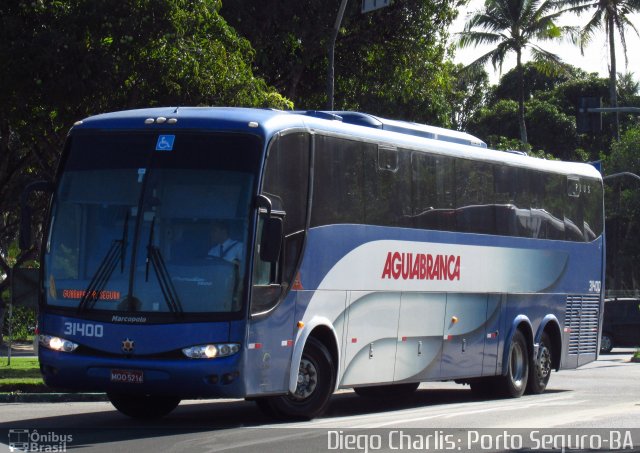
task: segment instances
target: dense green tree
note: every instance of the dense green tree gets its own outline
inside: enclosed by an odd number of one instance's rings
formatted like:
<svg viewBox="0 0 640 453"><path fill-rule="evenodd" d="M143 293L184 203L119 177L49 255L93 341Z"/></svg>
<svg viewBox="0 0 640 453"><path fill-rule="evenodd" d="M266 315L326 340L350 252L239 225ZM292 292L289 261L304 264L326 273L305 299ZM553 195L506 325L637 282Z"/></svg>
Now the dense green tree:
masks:
<svg viewBox="0 0 640 453"><path fill-rule="evenodd" d="M559 2L548 1L540 2L533 0L486 0L484 8L471 16L460 35L459 44L463 47L488 44L492 46L491 50L477 58L471 65L484 65L490 61L494 68L501 67L507 55L513 51L516 56L516 70L518 85L518 115L520 139L525 145L528 141L525 119L525 88L523 52L529 50L538 66L550 72L562 65L558 56L540 47L536 42L562 39L566 34L575 32L573 27L560 27L556 22L561 12L558 8Z"/></svg>
<svg viewBox="0 0 640 453"><path fill-rule="evenodd" d="M541 70L541 68L533 62L528 62L523 65L522 69L524 86L524 97L525 101L530 99L540 93L553 91L558 85L573 78L578 71L573 68L567 67L562 71L550 72ZM498 83L492 91L489 102L496 101L502 99L511 99L518 102L520 82L517 68L514 68L502 75Z"/></svg>
<svg viewBox="0 0 640 453"><path fill-rule="evenodd" d="M490 147L500 149L504 149L498 144L506 141L503 138L514 138L519 136L518 113L518 102L508 99L502 99L490 105L484 106L475 113L468 125L468 132L477 136L487 142ZM521 142L517 141L518 149Z"/></svg>
<svg viewBox="0 0 640 453"><path fill-rule="evenodd" d="M617 82L617 86L618 102L620 106L640 107L640 82L635 79L635 74L631 72L625 73L618 73ZM621 114L620 118L622 129L627 128L633 125L638 125L640 118L637 114Z"/></svg>
<svg viewBox="0 0 640 453"><path fill-rule="evenodd" d="M607 220L607 275L606 288L614 290L637 290L640 286L640 268L637 264L637 259L640 254L640 244L638 240L640 233L640 181L630 177L620 177L607 180L605 201ZM613 142L611 153L604 163L606 172L609 175L621 172L628 172L640 174L640 125L629 129L622 133L620 141Z"/></svg>
<svg viewBox="0 0 640 453"><path fill-rule="evenodd" d="M256 106L290 108L291 104L251 71L253 51L248 41L238 36L219 14L220 0L103 0L36 1L4 0L0 4L0 72L0 172L0 275L8 270L6 259L8 247L15 240L18 223L20 194L27 181L40 178L52 178L66 132L73 122L86 116L104 111L163 104L176 105L194 104ZM43 210L42 199L33 221L40 225ZM0 290L7 284L0 276Z"/></svg>
<svg viewBox="0 0 640 453"><path fill-rule="evenodd" d="M563 159L576 160L596 160L609 153L612 139L615 135L614 116L610 114L602 114L603 129L600 133L578 134L575 130L575 121L579 99L583 97L596 97L608 102L607 79L599 77L596 73L589 74L579 69L570 67L564 72L551 76L537 70L534 64L530 63L524 66L527 81L526 113L525 117L530 130L529 141L533 151L537 150ZM498 85L491 88L485 105L469 121L469 131L492 143L504 144L518 137L518 129L513 125L518 113L514 108L517 97L516 69L505 74L500 80ZM622 91L631 106L636 98L633 76L624 76L625 83ZM630 127L638 119L634 117L625 118L624 127Z"/></svg>
<svg viewBox="0 0 640 453"><path fill-rule="evenodd" d="M534 149L539 149L560 159L577 161L588 160L587 156L576 149L577 137L575 116L562 111L556 103L533 98L527 102L527 108L526 117L531 135L530 143Z"/></svg>
<svg viewBox="0 0 640 453"><path fill-rule="evenodd" d="M580 48L583 53L586 46L591 43L595 34L604 28L609 50L609 94L611 106L618 107L617 94L617 60L615 46L615 36L617 31L621 41L625 60L627 59L626 33L630 29L640 36L638 30L633 23L630 16L635 13L640 13L640 0L567 0L568 3L575 5L571 10L577 14L592 13L588 22L580 31L579 40ZM616 129L619 136L620 126L616 116Z"/></svg>
<svg viewBox="0 0 640 453"><path fill-rule="evenodd" d="M483 68L476 66L467 70L462 64L457 65L453 74L453 81L451 89L449 92L449 100L451 107L451 127L455 129L465 131L467 130L471 119L486 103L489 90L489 78L487 72Z"/></svg>
<svg viewBox="0 0 640 453"><path fill-rule="evenodd" d="M446 64L448 29L462 0L396 0L389 6L367 14L360 14L361 2L353 0L348 3L336 43L335 58L335 105L337 110L346 109L359 110L390 117L445 125L449 123L450 109L446 94L450 89L452 65ZM237 0L224 3L221 13L240 33L251 41L256 50L256 72L288 96L299 109L322 109L326 104L327 47L340 1L322 2L315 0L268 0L257 2L250 0Z"/></svg>

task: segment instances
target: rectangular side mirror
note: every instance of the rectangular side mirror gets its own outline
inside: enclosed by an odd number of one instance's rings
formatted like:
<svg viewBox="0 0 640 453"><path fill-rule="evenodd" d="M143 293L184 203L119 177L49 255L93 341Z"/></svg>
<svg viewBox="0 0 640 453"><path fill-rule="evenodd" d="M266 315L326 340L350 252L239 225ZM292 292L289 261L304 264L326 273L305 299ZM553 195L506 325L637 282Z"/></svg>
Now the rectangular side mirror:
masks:
<svg viewBox="0 0 640 453"><path fill-rule="evenodd" d="M273 217L264 219L262 230L260 248L260 260L273 263L278 261L282 245L283 235L283 221L281 218Z"/></svg>

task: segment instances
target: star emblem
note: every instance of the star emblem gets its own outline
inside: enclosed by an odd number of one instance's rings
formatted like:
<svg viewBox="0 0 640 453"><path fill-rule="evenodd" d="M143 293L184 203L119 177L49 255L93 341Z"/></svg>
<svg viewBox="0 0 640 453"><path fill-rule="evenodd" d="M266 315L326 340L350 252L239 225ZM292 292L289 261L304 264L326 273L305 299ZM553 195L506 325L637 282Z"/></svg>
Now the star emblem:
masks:
<svg viewBox="0 0 640 453"><path fill-rule="evenodd" d="M126 353L132 353L135 347L134 341L128 338L122 341L122 351Z"/></svg>

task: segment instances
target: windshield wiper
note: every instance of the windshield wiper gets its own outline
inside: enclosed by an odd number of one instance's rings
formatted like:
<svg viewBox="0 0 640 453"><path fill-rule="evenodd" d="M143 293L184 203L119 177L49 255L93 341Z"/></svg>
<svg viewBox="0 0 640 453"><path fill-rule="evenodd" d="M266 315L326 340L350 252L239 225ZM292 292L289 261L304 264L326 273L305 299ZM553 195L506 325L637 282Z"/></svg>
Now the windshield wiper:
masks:
<svg viewBox="0 0 640 453"><path fill-rule="evenodd" d="M125 255L127 246L129 212L127 209L121 239L114 240L110 248L97 269L81 298L78 307L78 313L86 309L92 308L99 298L104 288L114 271L119 259L121 263L121 272L124 272Z"/></svg>
<svg viewBox="0 0 640 453"><path fill-rule="evenodd" d="M121 263L121 273L124 273L126 251L128 243L128 230L129 212L128 208L127 210L124 223L121 247L120 259Z"/></svg>
<svg viewBox="0 0 640 453"><path fill-rule="evenodd" d="M153 245L154 230L155 224L155 216L152 221L147 248L146 268L145 277L145 281L149 281L149 267L152 265L158 280L159 285L166 303L171 312L180 315L184 312L178 295L167 268L159 248Z"/></svg>

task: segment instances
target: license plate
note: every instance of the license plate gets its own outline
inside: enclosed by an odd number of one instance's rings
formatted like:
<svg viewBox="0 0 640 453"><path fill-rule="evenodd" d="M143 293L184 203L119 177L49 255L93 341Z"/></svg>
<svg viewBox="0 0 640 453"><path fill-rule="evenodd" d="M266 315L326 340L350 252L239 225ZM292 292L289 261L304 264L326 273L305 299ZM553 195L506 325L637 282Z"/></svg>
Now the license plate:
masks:
<svg viewBox="0 0 640 453"><path fill-rule="evenodd" d="M137 370L130 370L113 369L111 372L111 381L120 383L143 384L143 371Z"/></svg>

